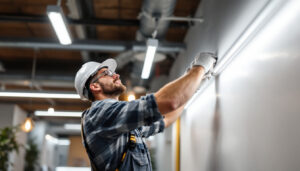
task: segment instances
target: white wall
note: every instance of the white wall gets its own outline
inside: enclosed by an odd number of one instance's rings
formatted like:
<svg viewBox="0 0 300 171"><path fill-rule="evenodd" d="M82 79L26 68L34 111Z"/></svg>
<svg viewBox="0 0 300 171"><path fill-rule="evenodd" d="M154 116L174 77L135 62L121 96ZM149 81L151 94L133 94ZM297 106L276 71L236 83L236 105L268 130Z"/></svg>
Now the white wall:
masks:
<svg viewBox="0 0 300 171"><path fill-rule="evenodd" d="M26 151L24 147L23 149L22 146L19 150L19 153L14 152L12 155L12 160L14 164L12 170L15 171L22 171L25 165L25 155ZM22 124L25 120L27 116L27 113L19 107L16 105L14 105L13 121L13 125L18 125ZM16 134L16 138L17 142L23 145L25 145L27 141L27 135L25 132L21 131Z"/></svg>
<svg viewBox="0 0 300 171"><path fill-rule="evenodd" d="M299 47L300 35L300 29L298 23L300 16L300 0L276 0L284 3L281 8L244 49L239 53L231 63L194 102L185 112L181 124L181 171L242 171L280 171L284 170L293 171L300 170L299 160L300 156L300 123L300 104L299 100L300 94L300 66L300 51ZM190 29L186 38L187 50L179 56L172 71L172 77L175 78L182 74L185 69L198 51L212 51L217 53L221 58L228 49L268 1L264 0L256 1L218 0L205 0L202 5L202 9L197 11L197 16L204 16L205 22Z"/></svg>
<svg viewBox="0 0 300 171"><path fill-rule="evenodd" d="M5 128L3 127L11 126L13 121L13 115L14 105L10 104L0 104L0 128Z"/></svg>
<svg viewBox="0 0 300 171"><path fill-rule="evenodd" d="M165 129L164 132L159 134L155 135L155 144L156 142L155 148L156 146L155 151L156 149L155 155L156 171L170 171L174 170L175 165L174 162L175 151L174 150L174 144L175 142L172 137L173 130L173 126L169 126L171 127Z"/></svg>

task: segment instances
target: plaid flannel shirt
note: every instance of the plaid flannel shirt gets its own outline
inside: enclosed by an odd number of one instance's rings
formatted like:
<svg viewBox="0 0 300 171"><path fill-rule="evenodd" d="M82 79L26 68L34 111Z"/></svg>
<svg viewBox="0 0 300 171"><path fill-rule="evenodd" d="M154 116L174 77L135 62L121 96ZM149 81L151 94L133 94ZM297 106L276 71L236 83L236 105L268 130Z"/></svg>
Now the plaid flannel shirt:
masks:
<svg viewBox="0 0 300 171"><path fill-rule="evenodd" d="M99 170L114 170L119 166L122 156L126 149L131 131L139 131L141 136L142 137L137 137L137 145L145 145L142 139L163 131L165 126L163 121L163 117L159 111L153 94L142 97L138 100L128 102L111 99L107 99L93 102L90 108L84 112L83 121L84 125L83 129L86 137L86 141L92 154L88 154L90 158Z"/></svg>

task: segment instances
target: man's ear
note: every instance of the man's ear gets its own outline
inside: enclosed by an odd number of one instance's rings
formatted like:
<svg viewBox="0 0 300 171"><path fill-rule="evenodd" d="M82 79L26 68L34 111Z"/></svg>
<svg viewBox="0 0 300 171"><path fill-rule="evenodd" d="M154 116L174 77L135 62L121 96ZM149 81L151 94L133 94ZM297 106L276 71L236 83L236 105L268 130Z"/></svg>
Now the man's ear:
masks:
<svg viewBox="0 0 300 171"><path fill-rule="evenodd" d="M91 91L101 91L102 90L100 85L97 83L91 83L89 88L90 88Z"/></svg>

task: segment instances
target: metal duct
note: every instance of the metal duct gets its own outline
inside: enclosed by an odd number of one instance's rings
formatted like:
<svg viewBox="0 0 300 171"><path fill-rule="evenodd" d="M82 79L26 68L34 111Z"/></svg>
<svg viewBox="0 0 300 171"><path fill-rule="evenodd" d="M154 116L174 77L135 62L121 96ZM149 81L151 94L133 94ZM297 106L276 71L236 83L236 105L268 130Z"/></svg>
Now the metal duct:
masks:
<svg viewBox="0 0 300 171"><path fill-rule="evenodd" d="M140 16L140 28L138 32L137 31L137 35L136 39L139 41L144 41L147 37L152 37L152 33L156 30L157 31L156 38L161 39L162 39L167 31L170 24L170 20L162 20L162 18L172 16L176 5L176 0L144 0L143 3ZM116 57L117 62L118 61L122 61L122 66L133 60L133 55L135 54L131 51L127 51L129 52L122 53ZM143 65L139 62L134 63L134 69L136 70L133 74L132 72L132 77L136 77L138 79L134 81L139 80L141 71L142 68L138 65ZM158 50L160 52L170 53L175 51L178 52L178 51L172 48L177 48L178 47L168 48L164 48L163 44L161 41ZM140 51L145 51L145 49L141 49ZM135 49L134 51L139 51L137 50Z"/></svg>
<svg viewBox="0 0 300 171"><path fill-rule="evenodd" d="M176 2L176 0L144 0L143 2L142 11L140 17L140 29L138 32L137 40L142 40L146 38L151 36L156 29L157 33L156 38L161 39L163 38L169 26L170 22L171 21L165 20L161 20L161 18L168 17L172 16L173 13L175 8Z"/></svg>
<svg viewBox="0 0 300 171"><path fill-rule="evenodd" d="M0 47L28 48L49 49L77 50L95 51L110 52L123 52L127 50L138 51L145 51L146 47L145 43L133 41L134 42L122 41L112 41L90 40L74 40L71 45L61 45L59 42L47 39L30 39L28 38L24 39L16 38L12 39L4 38L0 38ZM184 51L185 45L182 43L174 43L162 42L158 48L157 52L163 52L167 53Z"/></svg>

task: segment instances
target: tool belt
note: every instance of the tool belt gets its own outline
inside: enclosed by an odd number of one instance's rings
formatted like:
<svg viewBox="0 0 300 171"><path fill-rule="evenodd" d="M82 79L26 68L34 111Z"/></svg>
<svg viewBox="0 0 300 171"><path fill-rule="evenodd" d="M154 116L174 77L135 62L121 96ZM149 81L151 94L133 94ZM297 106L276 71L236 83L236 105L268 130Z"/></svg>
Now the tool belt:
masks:
<svg viewBox="0 0 300 171"><path fill-rule="evenodd" d="M127 149L133 150L136 146L136 138L134 134L132 133L130 133L129 141L127 147ZM119 171L119 169L123 162L125 158L127 153L125 152L127 151L125 151L122 156L122 158L120 164L119 164L117 169L114 171Z"/></svg>

